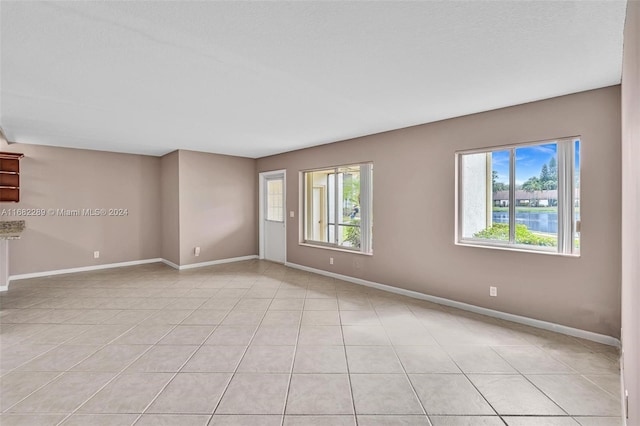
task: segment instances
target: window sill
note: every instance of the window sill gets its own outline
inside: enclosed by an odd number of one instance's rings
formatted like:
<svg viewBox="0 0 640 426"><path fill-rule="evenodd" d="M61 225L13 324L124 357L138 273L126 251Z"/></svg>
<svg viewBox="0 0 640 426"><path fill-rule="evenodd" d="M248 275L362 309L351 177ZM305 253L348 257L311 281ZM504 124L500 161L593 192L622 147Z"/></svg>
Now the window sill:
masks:
<svg viewBox="0 0 640 426"><path fill-rule="evenodd" d="M519 245L508 246L500 244L493 244L484 242L480 243L468 241L458 241L454 243L459 246L490 249L525 253L557 256L573 258L579 258L581 253L560 253L556 251L552 251L543 249L538 249L528 248L527 246Z"/></svg>
<svg viewBox="0 0 640 426"><path fill-rule="evenodd" d="M300 247L301 246L315 248L328 250L341 252L359 255L369 256L373 256L373 252L366 253L364 252L352 250L341 248L334 246L315 244L307 242L299 242Z"/></svg>

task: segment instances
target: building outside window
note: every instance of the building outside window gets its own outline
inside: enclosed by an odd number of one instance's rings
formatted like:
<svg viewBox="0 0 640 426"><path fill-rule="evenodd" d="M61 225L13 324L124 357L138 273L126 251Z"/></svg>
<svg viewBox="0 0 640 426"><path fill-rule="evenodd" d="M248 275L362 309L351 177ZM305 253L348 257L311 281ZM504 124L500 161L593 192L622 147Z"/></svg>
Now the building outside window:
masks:
<svg viewBox="0 0 640 426"><path fill-rule="evenodd" d="M580 138L567 138L558 140L460 152L456 153L457 167L457 228L456 243L476 245L560 253L568 255L579 255L580 248Z"/></svg>

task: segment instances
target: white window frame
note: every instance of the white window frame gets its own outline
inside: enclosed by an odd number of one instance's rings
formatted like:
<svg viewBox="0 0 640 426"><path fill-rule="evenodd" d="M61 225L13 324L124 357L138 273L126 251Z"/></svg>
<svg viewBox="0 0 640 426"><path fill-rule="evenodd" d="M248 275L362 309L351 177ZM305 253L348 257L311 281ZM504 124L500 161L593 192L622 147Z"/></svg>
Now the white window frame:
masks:
<svg viewBox="0 0 640 426"><path fill-rule="evenodd" d="M321 167L300 171L301 194L300 199L300 244L315 247L360 254L369 255L373 254L372 230L373 226L373 162L363 162L361 163L353 163L335 166ZM355 248L339 245L337 241L333 242L326 242L307 239L307 221L308 217L307 212L307 173L311 173L319 171L325 171L333 169L337 175L339 169L348 167L360 167L360 228L361 248ZM336 231L334 233L336 240L338 235L338 225L337 223L339 206L338 193L338 179L334 179L334 183L335 187L333 192L335 197L334 208L334 214Z"/></svg>
<svg viewBox="0 0 640 426"><path fill-rule="evenodd" d="M581 136L574 136L555 139L459 151L455 153L456 174L455 191L455 241L456 245L470 246L521 251L579 257L580 249L575 247L574 241L576 230L580 228L579 221L575 221L575 207L576 203L575 190L575 179L576 175L575 164L575 144L576 140L582 146ZM516 149L530 146L545 145L548 144L557 144L558 196L558 242L557 247L548 247L520 244L515 243L516 206L515 199L516 188L515 175L516 162L515 153ZM462 157L467 154L491 153L497 151L510 151L509 212L509 241L493 240L478 238L463 237L463 213L464 205L462 197L463 192L462 188L463 178ZM582 148L580 152L580 160L582 163Z"/></svg>

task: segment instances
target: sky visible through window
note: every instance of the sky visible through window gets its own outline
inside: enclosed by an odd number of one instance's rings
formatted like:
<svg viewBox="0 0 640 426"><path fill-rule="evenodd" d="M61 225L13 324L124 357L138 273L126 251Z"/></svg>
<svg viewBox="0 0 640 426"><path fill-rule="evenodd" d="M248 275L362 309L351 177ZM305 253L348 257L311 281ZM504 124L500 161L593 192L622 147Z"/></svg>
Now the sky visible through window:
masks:
<svg viewBox="0 0 640 426"><path fill-rule="evenodd" d="M515 180L518 187L532 177L539 177L543 164L548 164L551 158L557 159L557 146L554 142L549 144L518 148L516 151L516 173ZM503 151L494 151L492 154L492 169L498 173L497 181L509 185L509 150ZM579 176L580 152L579 143L575 143L576 149L575 155L576 161L576 176Z"/></svg>

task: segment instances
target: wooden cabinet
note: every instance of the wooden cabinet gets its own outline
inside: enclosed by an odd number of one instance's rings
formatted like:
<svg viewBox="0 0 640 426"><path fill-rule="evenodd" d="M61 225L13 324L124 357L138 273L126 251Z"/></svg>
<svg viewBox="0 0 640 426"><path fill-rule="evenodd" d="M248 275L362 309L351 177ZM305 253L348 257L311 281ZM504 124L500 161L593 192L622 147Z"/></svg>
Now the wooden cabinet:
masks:
<svg viewBox="0 0 640 426"><path fill-rule="evenodd" d="M20 196L20 160L24 155L20 153L0 152L0 202L19 202Z"/></svg>

